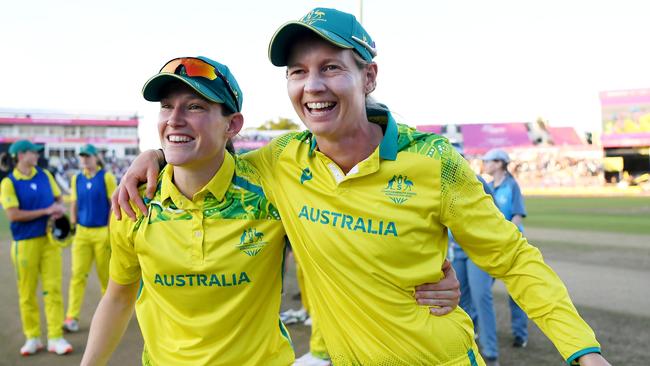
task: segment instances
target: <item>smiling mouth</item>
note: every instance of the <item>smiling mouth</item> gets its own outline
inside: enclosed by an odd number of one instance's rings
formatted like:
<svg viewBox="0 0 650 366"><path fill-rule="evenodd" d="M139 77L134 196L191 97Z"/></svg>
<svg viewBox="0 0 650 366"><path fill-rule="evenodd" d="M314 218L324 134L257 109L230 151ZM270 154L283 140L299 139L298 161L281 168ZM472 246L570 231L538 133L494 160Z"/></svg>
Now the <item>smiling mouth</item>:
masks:
<svg viewBox="0 0 650 366"><path fill-rule="evenodd" d="M314 113L325 112L332 110L337 104L334 102L309 102L304 104L304 105L310 113Z"/></svg>
<svg viewBox="0 0 650 366"><path fill-rule="evenodd" d="M174 144L182 144L190 142L194 140L195 139L191 137L186 135L168 135L167 138L168 142L170 142Z"/></svg>

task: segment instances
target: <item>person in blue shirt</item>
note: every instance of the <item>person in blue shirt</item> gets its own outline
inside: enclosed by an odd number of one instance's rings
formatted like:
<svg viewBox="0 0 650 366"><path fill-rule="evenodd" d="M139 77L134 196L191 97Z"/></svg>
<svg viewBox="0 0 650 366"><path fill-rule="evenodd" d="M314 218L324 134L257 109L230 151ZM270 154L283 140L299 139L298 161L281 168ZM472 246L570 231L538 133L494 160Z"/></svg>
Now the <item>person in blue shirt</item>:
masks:
<svg viewBox="0 0 650 366"><path fill-rule="evenodd" d="M485 172L494 179L488 184L493 191L493 195L496 205L503 214L505 218L515 224L523 234L523 219L526 215L526 213L520 188L513 176L507 171L507 166L510 161L510 157L504 150L498 149L492 149L485 154L482 159ZM520 348L526 347L528 339L528 318L526 314L513 299L509 296L509 303L511 311L511 324L513 336L513 347Z"/></svg>
<svg viewBox="0 0 650 366"><path fill-rule="evenodd" d="M461 294L460 303L461 308L466 311L471 318L477 331L479 344L481 353L488 366L498 366L498 343L496 325L496 317L493 302L492 286L494 282L494 278L474 264L449 232L449 241L450 251L449 256L460 283ZM482 183L486 193L492 196L493 192L488 183L477 175L478 180Z"/></svg>
<svg viewBox="0 0 650 366"><path fill-rule="evenodd" d="M61 355L72 352L72 346L62 337L63 305L61 288L62 276L62 263L61 248L47 237L48 219L62 217L65 211L60 191L51 174L37 166L40 151L43 147L26 140L18 140L9 147L10 164L16 166L0 184L0 201L9 219L12 238L11 255L16 272L20 313L26 342L19 351L24 356L32 355L45 348L41 341L40 313L38 299L38 283L41 282L48 333L48 351Z"/></svg>

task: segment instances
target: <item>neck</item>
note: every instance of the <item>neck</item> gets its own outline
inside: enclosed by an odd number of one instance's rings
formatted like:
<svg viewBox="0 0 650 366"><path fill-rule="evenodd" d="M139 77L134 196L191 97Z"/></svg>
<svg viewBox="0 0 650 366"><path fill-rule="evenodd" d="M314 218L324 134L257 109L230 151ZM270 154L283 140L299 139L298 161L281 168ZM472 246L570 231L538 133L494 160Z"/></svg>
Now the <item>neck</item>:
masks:
<svg viewBox="0 0 650 366"><path fill-rule="evenodd" d="M191 200L195 194L205 186L214 176L222 166L224 159L224 153L223 151L212 158L186 165L180 166L173 166L173 182L180 192L186 197Z"/></svg>
<svg viewBox="0 0 650 366"><path fill-rule="evenodd" d="M493 176L494 180L494 185L497 186L501 184L505 178L506 176L506 171L504 170L497 170L494 174Z"/></svg>
<svg viewBox="0 0 650 366"><path fill-rule="evenodd" d="M85 169L87 173L93 175L91 174L95 174L98 171L97 166L93 167L86 167Z"/></svg>
<svg viewBox="0 0 650 366"><path fill-rule="evenodd" d="M23 162L18 162L20 163L17 163L16 167L20 173L21 173L24 175L29 175L32 171L32 166Z"/></svg>
<svg viewBox="0 0 650 366"><path fill-rule="evenodd" d="M371 155L380 143L383 137L383 133L381 127L374 123L366 122L362 127L343 137L339 137L330 139L326 136L316 136L319 151L336 163L341 169L346 174L356 165Z"/></svg>

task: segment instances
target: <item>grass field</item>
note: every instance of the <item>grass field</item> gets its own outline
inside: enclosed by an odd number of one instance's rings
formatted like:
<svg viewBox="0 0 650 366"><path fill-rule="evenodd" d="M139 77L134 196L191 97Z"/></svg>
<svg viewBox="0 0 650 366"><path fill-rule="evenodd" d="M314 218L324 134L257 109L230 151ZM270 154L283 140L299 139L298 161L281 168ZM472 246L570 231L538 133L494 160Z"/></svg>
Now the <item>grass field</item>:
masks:
<svg viewBox="0 0 650 366"><path fill-rule="evenodd" d="M564 229L602 231L635 234L650 234L650 197L600 197L578 198L550 197L528 197L525 202L528 212L528 216L525 221L525 226Z"/></svg>

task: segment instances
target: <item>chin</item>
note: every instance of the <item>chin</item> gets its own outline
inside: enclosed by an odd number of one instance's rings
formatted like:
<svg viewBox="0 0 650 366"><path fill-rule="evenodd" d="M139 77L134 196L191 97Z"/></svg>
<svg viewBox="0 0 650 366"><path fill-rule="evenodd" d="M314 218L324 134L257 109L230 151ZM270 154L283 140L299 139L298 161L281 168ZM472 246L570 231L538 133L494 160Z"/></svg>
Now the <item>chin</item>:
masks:
<svg viewBox="0 0 650 366"><path fill-rule="evenodd" d="M191 160L190 158L186 156L182 156L181 154L176 154L171 152L169 153L165 152L165 158L168 164L176 166L181 166L189 163Z"/></svg>

